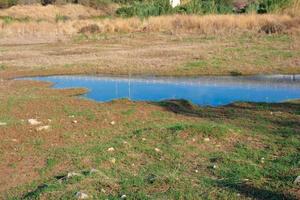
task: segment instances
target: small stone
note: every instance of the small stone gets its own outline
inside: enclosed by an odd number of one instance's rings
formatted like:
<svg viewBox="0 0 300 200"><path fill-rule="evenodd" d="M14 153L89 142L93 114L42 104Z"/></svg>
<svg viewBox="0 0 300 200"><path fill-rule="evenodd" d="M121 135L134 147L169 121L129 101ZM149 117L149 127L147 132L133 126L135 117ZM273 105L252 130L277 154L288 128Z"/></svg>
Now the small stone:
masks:
<svg viewBox="0 0 300 200"><path fill-rule="evenodd" d="M142 141L146 141L146 138L142 138Z"/></svg>
<svg viewBox="0 0 300 200"><path fill-rule="evenodd" d="M266 159L262 158L261 157L261 161L259 162L264 163L264 160Z"/></svg>
<svg viewBox="0 0 300 200"><path fill-rule="evenodd" d="M111 121L110 123L111 125L115 125L117 123L115 121Z"/></svg>
<svg viewBox="0 0 300 200"><path fill-rule="evenodd" d="M79 199L87 199L90 197L88 195L82 192L77 192L76 194L76 198Z"/></svg>
<svg viewBox="0 0 300 200"><path fill-rule="evenodd" d="M213 165L212 168L215 169L217 168L217 165Z"/></svg>
<svg viewBox="0 0 300 200"><path fill-rule="evenodd" d="M155 148L156 153L157 152L161 152L161 150L159 148Z"/></svg>
<svg viewBox="0 0 300 200"><path fill-rule="evenodd" d="M40 131L49 130L50 128L50 126L48 125L44 126L40 126L36 128L36 131Z"/></svg>
<svg viewBox="0 0 300 200"><path fill-rule="evenodd" d="M250 180L248 179L243 179L243 181L247 182L248 181Z"/></svg>
<svg viewBox="0 0 300 200"><path fill-rule="evenodd" d="M125 145L129 143L127 141L123 141L123 145L124 143Z"/></svg>
<svg viewBox="0 0 300 200"><path fill-rule="evenodd" d="M79 122L77 120L73 120L72 123L77 124Z"/></svg>
<svg viewBox="0 0 300 200"><path fill-rule="evenodd" d="M194 142L197 140L194 138L191 140Z"/></svg>
<svg viewBox="0 0 300 200"><path fill-rule="evenodd" d="M106 190L102 188L101 191L102 193L106 193Z"/></svg>
<svg viewBox="0 0 300 200"><path fill-rule="evenodd" d="M109 152L111 152L115 150L113 147L111 147L106 150Z"/></svg>
<svg viewBox="0 0 300 200"><path fill-rule="evenodd" d="M211 140L208 138L204 138L204 142L209 142Z"/></svg>
<svg viewBox="0 0 300 200"><path fill-rule="evenodd" d="M6 126L8 124L5 122L0 122L0 126Z"/></svg>
<svg viewBox="0 0 300 200"><path fill-rule="evenodd" d="M75 116L74 115L70 115L69 118L74 118Z"/></svg>
<svg viewBox="0 0 300 200"><path fill-rule="evenodd" d="M70 178L76 176L81 176L81 174L79 173L74 172L70 172L67 174L67 178Z"/></svg>
<svg viewBox="0 0 300 200"><path fill-rule="evenodd" d="M13 142L17 142L19 140L15 139L12 139Z"/></svg>
<svg viewBox="0 0 300 200"><path fill-rule="evenodd" d="M90 170L90 174L98 173L100 171L98 170L93 168Z"/></svg>
<svg viewBox="0 0 300 200"><path fill-rule="evenodd" d="M36 119L28 119L28 123L31 125L38 125L42 123L43 122L41 122Z"/></svg>
<svg viewBox="0 0 300 200"><path fill-rule="evenodd" d="M48 122L52 122L52 120L50 119L48 119Z"/></svg>
<svg viewBox="0 0 300 200"><path fill-rule="evenodd" d="M199 172L196 168L195 172L198 173Z"/></svg>
<svg viewBox="0 0 300 200"><path fill-rule="evenodd" d="M121 199L126 199L127 197L124 193L121 197Z"/></svg>
<svg viewBox="0 0 300 200"><path fill-rule="evenodd" d="M116 162L116 159L114 158L113 158L109 161L113 164L117 163Z"/></svg>
<svg viewBox="0 0 300 200"><path fill-rule="evenodd" d="M294 184L300 184L300 176L296 176L298 177L294 180Z"/></svg>

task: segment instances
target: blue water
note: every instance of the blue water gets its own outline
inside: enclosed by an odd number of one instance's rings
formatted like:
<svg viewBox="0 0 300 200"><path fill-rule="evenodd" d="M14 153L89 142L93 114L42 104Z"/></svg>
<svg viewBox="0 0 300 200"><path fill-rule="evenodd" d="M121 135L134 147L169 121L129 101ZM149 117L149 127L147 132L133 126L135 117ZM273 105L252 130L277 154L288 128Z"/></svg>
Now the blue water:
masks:
<svg viewBox="0 0 300 200"><path fill-rule="evenodd" d="M34 80L49 81L54 83L54 88L66 88L83 87L89 89L89 92L83 96L97 101L104 102L120 98L127 98L138 101L159 101L167 99L185 99L199 105L203 105L218 106L227 104L238 101L263 102L280 102L293 99L300 99L300 75L274 75L270 76L258 76L236 77L225 76L221 77L205 77L185 78L163 77L120 77L98 76L54 76L44 77L24 78Z"/></svg>

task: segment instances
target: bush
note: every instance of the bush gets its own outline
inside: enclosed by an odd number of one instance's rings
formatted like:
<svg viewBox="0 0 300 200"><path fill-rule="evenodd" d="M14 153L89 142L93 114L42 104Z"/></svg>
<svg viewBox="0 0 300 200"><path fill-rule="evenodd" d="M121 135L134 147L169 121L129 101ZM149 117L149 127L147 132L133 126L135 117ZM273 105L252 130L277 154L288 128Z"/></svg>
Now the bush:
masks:
<svg viewBox="0 0 300 200"><path fill-rule="evenodd" d="M88 25L81 28L78 32L78 33L85 34L92 34L99 33L100 31L100 29L98 25L96 24L90 24L92 25Z"/></svg>
<svg viewBox="0 0 300 200"><path fill-rule="evenodd" d="M17 4L19 2L16 0L0 0L0 9L3 8L7 8Z"/></svg>

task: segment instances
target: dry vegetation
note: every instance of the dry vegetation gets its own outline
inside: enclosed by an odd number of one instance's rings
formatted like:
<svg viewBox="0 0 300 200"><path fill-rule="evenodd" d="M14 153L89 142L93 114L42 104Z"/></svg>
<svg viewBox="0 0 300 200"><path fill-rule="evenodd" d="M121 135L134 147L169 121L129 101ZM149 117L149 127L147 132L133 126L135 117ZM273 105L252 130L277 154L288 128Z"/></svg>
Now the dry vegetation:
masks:
<svg viewBox="0 0 300 200"><path fill-rule="evenodd" d="M95 18L96 15L103 15L102 11L95 10L77 5L67 5L62 7L58 7L50 6L39 8L39 6L17 6L0 12L0 16L10 16L13 17L8 20L4 17L0 21L0 43L27 43L33 39L39 42L50 42L60 40L64 40L79 34L123 33L142 32L159 32L182 33L213 34L220 34L229 35L235 33L251 32L256 33L262 30L268 33L282 32L287 33L299 33L300 21L300 17L296 15L288 15L284 14L276 15L275 14L261 15L252 14L246 15L207 15L203 16L191 15L178 15L151 17L146 19L134 18ZM294 9L299 10L296 6ZM21 20L25 18L29 20Z"/></svg>

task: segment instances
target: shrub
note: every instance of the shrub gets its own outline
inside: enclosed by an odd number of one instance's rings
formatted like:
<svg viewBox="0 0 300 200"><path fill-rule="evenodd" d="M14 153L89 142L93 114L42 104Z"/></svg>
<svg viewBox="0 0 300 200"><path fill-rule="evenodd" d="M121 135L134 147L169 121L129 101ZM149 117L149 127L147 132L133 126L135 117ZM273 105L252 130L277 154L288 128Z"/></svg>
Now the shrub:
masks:
<svg viewBox="0 0 300 200"><path fill-rule="evenodd" d="M98 25L96 24L90 24L92 25L88 25L81 28L78 32L78 33L85 34L90 34L99 33L100 31L100 29Z"/></svg>
<svg viewBox="0 0 300 200"><path fill-rule="evenodd" d="M17 4L19 2L16 0L0 0L0 9L3 8L7 8Z"/></svg>
<svg viewBox="0 0 300 200"><path fill-rule="evenodd" d="M263 33L269 34L282 33L284 29L284 26L281 24L274 22L269 22L267 23L260 28L260 32L265 32Z"/></svg>

